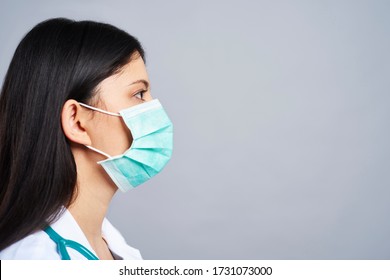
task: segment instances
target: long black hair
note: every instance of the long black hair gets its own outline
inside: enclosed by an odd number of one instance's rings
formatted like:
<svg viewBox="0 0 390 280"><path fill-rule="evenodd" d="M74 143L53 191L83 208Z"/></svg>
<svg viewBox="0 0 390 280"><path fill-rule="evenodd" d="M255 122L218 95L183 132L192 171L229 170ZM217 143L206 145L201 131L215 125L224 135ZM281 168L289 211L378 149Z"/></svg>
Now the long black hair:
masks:
<svg viewBox="0 0 390 280"><path fill-rule="evenodd" d="M88 104L97 92L97 85L106 78L118 72L136 54L145 59L143 48L137 39L112 25L90 21L77 21L61 18L56 18L39 23L23 38L16 50L4 80L0 97L0 251L56 219L63 208L69 206L76 194L77 171L75 161L68 141L63 132L60 118L63 105L69 98Z"/></svg>

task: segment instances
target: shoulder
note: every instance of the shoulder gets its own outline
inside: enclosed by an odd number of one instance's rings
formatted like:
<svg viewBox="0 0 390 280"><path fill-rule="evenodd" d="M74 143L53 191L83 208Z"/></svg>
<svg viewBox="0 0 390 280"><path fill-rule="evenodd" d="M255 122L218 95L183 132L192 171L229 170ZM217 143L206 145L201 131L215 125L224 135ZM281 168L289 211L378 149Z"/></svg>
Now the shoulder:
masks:
<svg viewBox="0 0 390 280"><path fill-rule="evenodd" d="M102 230L105 241L106 240L109 247L111 251L121 258L125 260L143 260L139 250L128 245L125 239L122 235L108 220L109 219L104 219L103 224Z"/></svg>
<svg viewBox="0 0 390 280"><path fill-rule="evenodd" d="M44 231L40 230L18 241L6 248L0 252L0 259L5 260L59 260L60 258L59 254L57 253L57 249L56 245L49 237Z"/></svg>

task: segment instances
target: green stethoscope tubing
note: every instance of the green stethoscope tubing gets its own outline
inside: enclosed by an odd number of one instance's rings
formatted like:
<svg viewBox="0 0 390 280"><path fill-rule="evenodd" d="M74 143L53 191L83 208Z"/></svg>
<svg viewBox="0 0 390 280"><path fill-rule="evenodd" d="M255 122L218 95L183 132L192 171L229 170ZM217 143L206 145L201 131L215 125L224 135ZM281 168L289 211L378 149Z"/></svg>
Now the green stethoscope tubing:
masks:
<svg viewBox="0 0 390 280"><path fill-rule="evenodd" d="M65 239L58 234L54 229L49 226L44 229L44 230L49 236L57 245L58 250L62 260L69 260L71 259L68 252L66 248L68 247L73 249L79 252L80 253L89 260L99 260L98 257L89 250L84 246L81 244L71 240Z"/></svg>

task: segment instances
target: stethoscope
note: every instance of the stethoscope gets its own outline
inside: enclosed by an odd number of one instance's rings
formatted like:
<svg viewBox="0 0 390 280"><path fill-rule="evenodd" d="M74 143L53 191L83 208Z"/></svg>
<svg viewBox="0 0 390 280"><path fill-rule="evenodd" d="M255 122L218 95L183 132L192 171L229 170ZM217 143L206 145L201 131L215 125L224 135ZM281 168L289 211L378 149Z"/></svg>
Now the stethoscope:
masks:
<svg viewBox="0 0 390 280"><path fill-rule="evenodd" d="M71 248L77 251L89 260L99 260L98 257L89 250L84 246L83 245L72 240L65 239L58 234L54 229L49 226L47 226L44 230L49 236L57 245L57 248L62 259L63 260L69 260L71 259L67 250L67 247Z"/></svg>

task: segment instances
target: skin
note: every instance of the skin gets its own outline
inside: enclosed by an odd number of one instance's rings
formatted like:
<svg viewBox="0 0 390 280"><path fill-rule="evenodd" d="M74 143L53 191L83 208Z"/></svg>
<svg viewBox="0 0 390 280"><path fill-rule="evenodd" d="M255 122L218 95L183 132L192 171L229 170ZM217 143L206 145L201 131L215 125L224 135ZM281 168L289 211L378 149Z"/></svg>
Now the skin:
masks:
<svg viewBox="0 0 390 280"><path fill-rule="evenodd" d="M113 259L107 245L102 236L102 224L113 196L118 188L104 170L97 162L106 159L106 157L85 147L85 145L89 145L102 151L112 156L120 155L130 147L132 140L131 134L121 117L111 116L82 107L77 101L70 99L64 104L61 116L61 120L64 133L70 142L77 168L77 193L73 203L68 209L79 225L99 259ZM107 78L98 85L98 92L91 102L92 106L111 112L117 113L122 110L138 104L152 100L150 92L148 76L144 62L140 56L136 53L128 64L123 67L122 71ZM146 81L146 85L140 81Z"/></svg>

